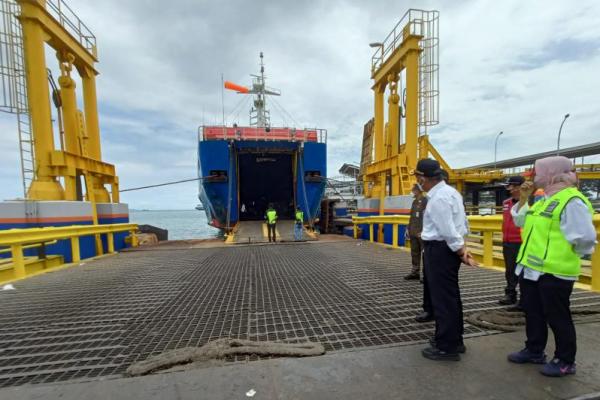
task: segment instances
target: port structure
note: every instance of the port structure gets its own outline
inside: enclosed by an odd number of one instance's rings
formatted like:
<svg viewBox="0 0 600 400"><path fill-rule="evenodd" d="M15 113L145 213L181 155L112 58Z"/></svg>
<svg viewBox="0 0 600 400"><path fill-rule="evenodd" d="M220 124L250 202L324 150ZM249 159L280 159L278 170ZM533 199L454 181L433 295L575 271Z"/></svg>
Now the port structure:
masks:
<svg viewBox="0 0 600 400"><path fill-rule="evenodd" d="M113 165L102 161L96 90L96 70L95 65L98 60L95 36L63 0L1 0L2 23L0 71L2 86L0 110L17 114L19 131L24 194L27 200L83 200L81 177L85 178L86 200L92 203L93 223L98 224L95 202L119 203L118 179ZM55 50L60 72L59 80L56 88L50 76L45 51L45 44ZM57 109L60 144L60 151L55 146L51 108L51 97ZM82 85L84 111L77 108L75 72L79 75ZM110 185L112 194L108 193L104 184ZM64 181L64 189L60 181L61 177Z"/></svg>
<svg viewBox="0 0 600 400"><path fill-rule="evenodd" d="M439 12L409 9L382 43L370 44L377 49L372 58L371 78L373 79L374 105L374 117L370 136L365 138L362 159L364 191L366 197L380 197L380 210L383 215L383 198L387 195L404 195L409 193L414 180L410 173L414 169L419 158L425 157L429 146L419 146L421 137L426 136L428 127L438 123L438 105L439 99L438 81L438 30ZM386 122L384 106L387 91L388 109Z"/></svg>

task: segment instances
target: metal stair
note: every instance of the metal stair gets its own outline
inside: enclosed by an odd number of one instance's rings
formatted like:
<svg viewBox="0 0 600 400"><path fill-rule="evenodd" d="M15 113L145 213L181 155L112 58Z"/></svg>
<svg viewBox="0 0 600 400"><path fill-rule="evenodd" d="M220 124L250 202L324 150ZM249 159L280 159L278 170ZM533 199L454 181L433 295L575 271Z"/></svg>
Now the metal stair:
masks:
<svg viewBox="0 0 600 400"><path fill-rule="evenodd" d="M29 113L23 47L22 29L17 17L20 11L19 5L11 0L0 0L0 12L1 16L0 35L0 77L2 84L2 104L0 104L0 111L16 114L19 139L19 145L21 164L22 185L25 198L27 194L27 189L35 176L34 144L31 126L31 117Z"/></svg>

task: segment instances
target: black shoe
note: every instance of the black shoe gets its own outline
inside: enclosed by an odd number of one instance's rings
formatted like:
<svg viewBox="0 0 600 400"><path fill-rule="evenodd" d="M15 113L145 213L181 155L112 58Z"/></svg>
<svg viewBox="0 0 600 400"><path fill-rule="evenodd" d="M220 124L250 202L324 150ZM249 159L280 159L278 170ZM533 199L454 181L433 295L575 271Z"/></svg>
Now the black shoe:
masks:
<svg viewBox="0 0 600 400"><path fill-rule="evenodd" d="M514 305L506 308L506 311L511 312L524 312L524 310L521 304L519 303L518 303Z"/></svg>
<svg viewBox="0 0 600 400"><path fill-rule="evenodd" d="M497 302L501 305L509 306L507 305L513 305L517 303L517 301L516 296L506 295L505 296Z"/></svg>
<svg viewBox="0 0 600 400"><path fill-rule="evenodd" d="M453 353L447 352L439 349L435 347L430 347L422 350L422 356L431 360L442 361L460 361L460 356L457 352Z"/></svg>
<svg viewBox="0 0 600 400"><path fill-rule="evenodd" d="M458 345L456 349L457 353L463 354L466 353L466 346L463 344L465 343L462 343ZM437 348L437 344L434 338L433 337L429 339L429 343L431 347L433 347Z"/></svg>
<svg viewBox="0 0 600 400"><path fill-rule="evenodd" d="M405 276L404 277L405 280L419 280L420 278L420 273L418 272L411 272L411 273Z"/></svg>
<svg viewBox="0 0 600 400"><path fill-rule="evenodd" d="M434 318L433 314L426 312L424 312L415 317L415 320L420 323L429 322L434 320Z"/></svg>

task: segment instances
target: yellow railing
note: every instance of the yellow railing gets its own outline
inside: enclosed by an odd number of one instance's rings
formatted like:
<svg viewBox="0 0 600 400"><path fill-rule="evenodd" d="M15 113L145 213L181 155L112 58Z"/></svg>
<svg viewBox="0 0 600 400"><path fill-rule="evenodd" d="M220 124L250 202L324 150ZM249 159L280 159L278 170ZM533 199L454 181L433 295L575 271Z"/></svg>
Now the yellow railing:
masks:
<svg viewBox="0 0 600 400"><path fill-rule="evenodd" d="M14 274L14 279L24 278L28 275L25 264L26 264L23 250L36 244L52 242L52 241L70 239L71 247L72 262L79 262L81 259L79 242L79 238L83 236L98 235L105 234L107 239L107 247L108 253L114 253L114 234L120 232L131 232L131 244L133 247L137 246L137 239L133 233L137 230L137 224L132 224L122 223L120 224L92 225L80 225L61 227L52 227L21 229L13 229L0 231L0 247L9 247L12 258L12 266Z"/></svg>
<svg viewBox="0 0 600 400"><path fill-rule="evenodd" d="M488 216L468 216L469 225L471 232L481 232L482 254L482 264L486 266L494 266L494 233L500 233L502 230L502 215L490 215ZM399 247L398 242L398 225L408 225L409 215L388 215L386 216L381 216L353 217L354 234L354 238L358 238L358 225L368 225L369 229L369 241L374 242L374 224L393 225L392 247ZM598 241L591 263L591 286L593 290L600 291L600 213L593 216L593 222L595 227Z"/></svg>

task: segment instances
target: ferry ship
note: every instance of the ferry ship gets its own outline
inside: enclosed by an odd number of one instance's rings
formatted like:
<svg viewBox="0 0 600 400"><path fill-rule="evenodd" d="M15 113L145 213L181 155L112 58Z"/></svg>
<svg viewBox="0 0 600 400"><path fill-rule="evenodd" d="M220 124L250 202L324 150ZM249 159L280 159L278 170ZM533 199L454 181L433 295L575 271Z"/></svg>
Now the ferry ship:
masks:
<svg viewBox="0 0 600 400"><path fill-rule="evenodd" d="M280 96L279 90L267 87L265 83L263 56L260 52L260 74L252 76L252 85L248 88L225 80L224 87L240 94L254 96L248 126L216 126L201 126L198 137L198 155L199 197L210 225L229 232L241 222L262 220L270 203L276 209L280 220L293 220L296 206L304 212L305 223L312 225L319 214L320 202L323 196L326 183L326 130L314 128L280 127L271 126L269 110L265 107L269 96Z"/></svg>

